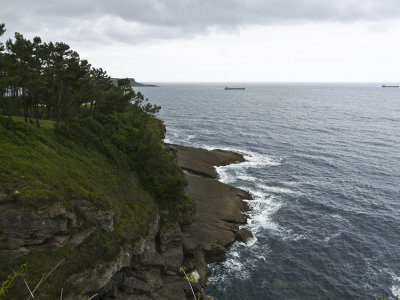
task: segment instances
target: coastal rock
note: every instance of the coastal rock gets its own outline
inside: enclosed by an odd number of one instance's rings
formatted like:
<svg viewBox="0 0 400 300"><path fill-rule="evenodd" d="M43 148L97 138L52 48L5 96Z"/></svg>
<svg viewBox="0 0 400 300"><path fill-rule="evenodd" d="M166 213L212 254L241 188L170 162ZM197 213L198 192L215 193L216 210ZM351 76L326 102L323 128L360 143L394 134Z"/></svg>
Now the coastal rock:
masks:
<svg viewBox="0 0 400 300"><path fill-rule="evenodd" d="M110 263L97 266L92 270L71 278L71 282L77 282L80 290L84 291L84 295L92 295L96 293L105 299L133 299L145 300L164 299L179 300L194 299L189 285L179 270L181 266L185 267L188 273L196 274L197 283L192 284L194 292L202 291L210 274L210 270L207 264L223 259L226 253L226 246L237 240L246 241L251 237L251 233L244 229L239 229L239 225L246 223L246 217L244 213L248 208L247 204L241 199L250 199L251 195L247 192L222 183L216 180L217 176L214 166L231 162L242 161L240 154L219 150L213 151L184 147L187 171L186 178L188 183L186 191L196 202L196 214L192 222L181 224L177 223L164 224L160 229L158 218L143 237L143 238L133 245L129 245L122 249L120 255ZM99 226L97 219L101 219L100 214L91 215L83 208L85 218L92 220L92 224ZM177 151L177 156L182 150L180 146L169 145L170 151ZM110 226L100 226L104 230L110 230ZM105 216L106 221L113 219ZM182 163L182 155L178 162ZM194 161L189 163L190 158Z"/></svg>
<svg viewBox="0 0 400 300"><path fill-rule="evenodd" d="M132 273L133 276L147 283L150 287L151 291L154 291L158 289L163 286L163 283L161 277L161 272L159 268L151 268L151 269L143 271L133 272Z"/></svg>
<svg viewBox="0 0 400 300"><path fill-rule="evenodd" d="M131 259L136 249L142 247L133 247L129 245L121 248L119 255L111 261L107 263L97 265L92 269L84 272L80 274L76 274L70 277L68 281L79 290L82 292L82 295L86 295L93 294L95 291L104 290L104 287L109 286L112 278L119 271L125 267L129 266L131 262Z"/></svg>
<svg viewBox="0 0 400 300"><path fill-rule="evenodd" d="M189 234L185 233L182 233L182 247L184 254L189 255L194 255L199 246L198 242L194 237Z"/></svg>
<svg viewBox="0 0 400 300"><path fill-rule="evenodd" d="M129 294L144 293L150 293L151 289L151 286L144 281L141 280L137 278L130 276L125 276L122 283L121 287L122 291Z"/></svg>
<svg viewBox="0 0 400 300"><path fill-rule="evenodd" d="M252 198L248 192L217 181L218 175L214 167L231 163L244 161L243 155L237 153L221 150L209 151L202 149L173 145L167 145L176 153L180 166L188 171L185 175L188 183L186 191L196 201L196 214L193 222L182 227L182 244L185 255L184 265L191 271L196 270L200 276L199 281L200 285L204 286L210 273L207 263L218 261L224 258L227 246L239 238L243 240L247 239L245 230L239 230L239 225L246 223L247 219L245 213L248 209L248 204L242 200Z"/></svg>
<svg viewBox="0 0 400 300"><path fill-rule="evenodd" d="M178 223L177 223L167 228L164 228L160 233L160 248L162 257L165 263L166 271L169 272L179 273L179 269L182 265L183 257L182 240L182 236L180 228Z"/></svg>
<svg viewBox="0 0 400 300"><path fill-rule="evenodd" d="M24 208L3 205L0 211L0 250L16 250L24 247L39 246L57 236L65 236L72 228L76 227L76 217L73 213L68 212L62 203L56 203L54 205L35 210Z"/></svg>
<svg viewBox="0 0 400 300"><path fill-rule="evenodd" d="M252 238L253 238L253 234L249 230L245 229L240 229L235 233L236 235L236 239L241 242L246 243Z"/></svg>
<svg viewBox="0 0 400 300"><path fill-rule="evenodd" d="M171 300L182 300L193 299L193 296L191 294L190 288L188 284L183 277L172 276L164 278L164 285L158 292L158 297L153 298L155 299L160 300L162 299Z"/></svg>
<svg viewBox="0 0 400 300"><path fill-rule="evenodd" d="M198 148L189 147L178 145L165 144L167 148L168 148L177 155L178 161L181 168L195 174L216 179L218 178L218 174L214 166L221 166L245 161L241 154L230 151L222 150L218 149L210 151L204 149Z"/></svg>
<svg viewBox="0 0 400 300"><path fill-rule="evenodd" d="M163 258L156 248L156 236L158 232L159 225L159 218L143 241L143 248L140 254L134 256L132 260L132 264L133 268L139 269L142 267L148 268L149 267L158 267L162 268L166 265Z"/></svg>

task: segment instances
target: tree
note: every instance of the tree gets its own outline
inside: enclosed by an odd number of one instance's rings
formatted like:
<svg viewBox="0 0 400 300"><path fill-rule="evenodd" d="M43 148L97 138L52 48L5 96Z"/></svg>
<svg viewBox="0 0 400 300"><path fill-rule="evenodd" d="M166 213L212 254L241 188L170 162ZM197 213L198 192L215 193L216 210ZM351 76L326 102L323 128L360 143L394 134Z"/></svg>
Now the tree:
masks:
<svg viewBox="0 0 400 300"><path fill-rule="evenodd" d="M4 114L6 109L5 107L4 92L5 94L6 83L4 79L6 78L5 61L5 54L3 53L4 49L3 43L0 43L0 98L3 108L3 112ZM3 23L1 24L0 25L0 38L5 32L5 24Z"/></svg>

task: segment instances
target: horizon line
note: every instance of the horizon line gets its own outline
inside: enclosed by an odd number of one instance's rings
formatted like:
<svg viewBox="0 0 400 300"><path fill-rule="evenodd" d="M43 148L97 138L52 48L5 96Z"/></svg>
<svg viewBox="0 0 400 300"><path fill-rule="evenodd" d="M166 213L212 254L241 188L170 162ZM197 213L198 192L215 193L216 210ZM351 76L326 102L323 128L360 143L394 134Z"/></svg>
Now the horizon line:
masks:
<svg viewBox="0 0 400 300"><path fill-rule="evenodd" d="M157 83L186 83L190 84L200 83L205 84L203 83L212 84L391 84L395 83L399 85L400 81L152 81L140 80L136 82L148 84ZM126 78L124 77L116 77L119 78Z"/></svg>

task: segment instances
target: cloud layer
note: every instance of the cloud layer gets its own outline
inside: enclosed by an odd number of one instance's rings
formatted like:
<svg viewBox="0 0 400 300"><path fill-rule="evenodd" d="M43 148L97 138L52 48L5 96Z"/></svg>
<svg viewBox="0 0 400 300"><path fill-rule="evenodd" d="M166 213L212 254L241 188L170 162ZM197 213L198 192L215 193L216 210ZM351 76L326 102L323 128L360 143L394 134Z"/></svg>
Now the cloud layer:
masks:
<svg viewBox="0 0 400 300"><path fill-rule="evenodd" d="M337 22L376 21L400 18L400 1L396 0L251 0L117 0L110 1L104 0L72 0L66 1L50 0L0 0L0 22L5 22L10 32L17 31L31 35L37 34L49 39L91 43L95 42L104 43L120 42L131 43L138 43L151 39L173 39L188 38L206 33L213 30L222 30L226 31L235 30L244 26L257 25L283 24L307 21L332 21Z"/></svg>

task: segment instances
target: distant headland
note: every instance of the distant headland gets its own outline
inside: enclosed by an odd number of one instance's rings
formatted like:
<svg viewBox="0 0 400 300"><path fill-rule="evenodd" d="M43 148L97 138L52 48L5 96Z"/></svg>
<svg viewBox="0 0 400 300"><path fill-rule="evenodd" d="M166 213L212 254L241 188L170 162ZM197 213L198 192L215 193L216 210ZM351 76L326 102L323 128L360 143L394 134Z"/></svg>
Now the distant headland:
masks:
<svg viewBox="0 0 400 300"><path fill-rule="evenodd" d="M128 78L132 87L160 87L157 85L149 84L145 84L137 82L136 81L134 78ZM121 78L111 78L112 82L115 84L117 84L117 80Z"/></svg>

